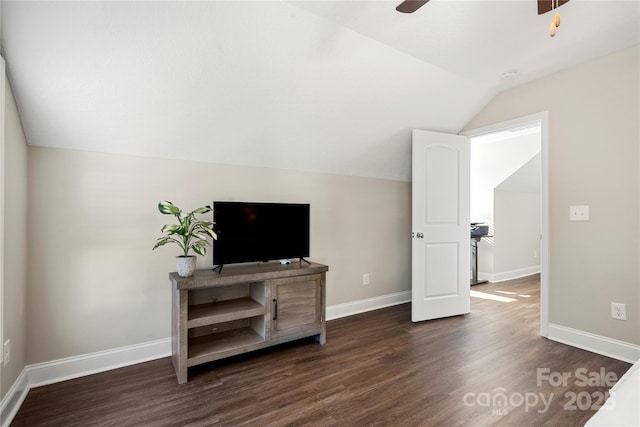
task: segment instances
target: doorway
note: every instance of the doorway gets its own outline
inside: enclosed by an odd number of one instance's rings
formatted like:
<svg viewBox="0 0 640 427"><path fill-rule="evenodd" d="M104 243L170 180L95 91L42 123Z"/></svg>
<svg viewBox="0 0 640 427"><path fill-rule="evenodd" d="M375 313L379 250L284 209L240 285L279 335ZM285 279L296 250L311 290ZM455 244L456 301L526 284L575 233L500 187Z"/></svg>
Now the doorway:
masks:
<svg viewBox="0 0 640 427"><path fill-rule="evenodd" d="M549 288L548 275L549 269L548 222L548 113L544 112L465 132L463 134L471 139L471 144L486 141L490 141L515 135L525 135L529 132L539 134L539 167L534 159L530 168L536 166L540 172L539 193L539 254L540 286L540 335L546 337L548 333L548 296ZM491 209L487 209L487 203L478 208L475 213L478 216L474 219L474 194L471 198L472 214L471 220L475 222L489 222L492 227L495 222L495 212L493 212L494 197L491 197ZM508 190L524 185L517 177L504 185L502 190ZM493 279L509 278L510 273L513 279L518 273L518 269L514 267L506 276L494 275ZM509 201L509 195L500 193L499 197L507 206L515 201ZM525 149L521 157L528 157L531 153L532 148ZM478 248L479 251L496 248L488 244ZM524 267L520 272L524 276L528 271ZM491 262L495 261L495 253L489 253L492 258ZM530 252L533 257L533 249L523 249ZM493 231L491 227L489 235L493 236ZM487 266L481 264L480 271ZM506 263L501 265L501 269L505 268ZM489 210L490 215L483 215Z"/></svg>
<svg viewBox="0 0 640 427"><path fill-rule="evenodd" d="M541 157L540 125L535 123L528 126L492 133L470 138L470 222L485 224L488 229L488 235L484 236L476 243L478 262L478 282L499 282L531 275L540 271L540 182Z"/></svg>

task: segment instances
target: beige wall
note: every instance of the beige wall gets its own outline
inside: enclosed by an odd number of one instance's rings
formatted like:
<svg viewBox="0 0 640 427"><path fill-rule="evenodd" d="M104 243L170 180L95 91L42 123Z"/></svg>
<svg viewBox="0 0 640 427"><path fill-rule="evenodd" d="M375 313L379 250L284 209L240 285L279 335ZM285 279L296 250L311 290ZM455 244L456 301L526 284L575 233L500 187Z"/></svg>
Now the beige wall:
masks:
<svg viewBox="0 0 640 427"><path fill-rule="evenodd" d="M306 202L311 204L311 260L328 264L330 268L327 279L327 304L331 305L403 291L410 290L410 183L249 167L243 167L29 147L30 258L28 342L28 364L36 363L164 338L170 336L170 290L167 273L175 270L176 247L164 247L150 251L162 225L171 221L156 210L158 200L167 199L188 210L219 200ZM212 260L211 252L199 260L198 268L211 268ZM370 285L362 286L362 273L370 273Z"/></svg>
<svg viewBox="0 0 640 427"><path fill-rule="evenodd" d="M4 191L4 238L3 281L4 286L3 315L3 340L11 339L11 355L9 364L5 367L0 367L0 398L4 397L26 365L26 315L27 257L27 145L13 95L8 82L5 78L6 95L5 99L4 158L2 183Z"/></svg>
<svg viewBox="0 0 640 427"><path fill-rule="evenodd" d="M549 111L549 137L550 293L549 319L552 323L640 345L640 301L639 242L640 230L639 213L640 77L640 47L636 46L589 62L573 68L499 94L467 125L465 129L472 129L543 111ZM569 205L590 205L590 222L569 222ZM610 316L610 301L626 303L628 321L613 320Z"/></svg>

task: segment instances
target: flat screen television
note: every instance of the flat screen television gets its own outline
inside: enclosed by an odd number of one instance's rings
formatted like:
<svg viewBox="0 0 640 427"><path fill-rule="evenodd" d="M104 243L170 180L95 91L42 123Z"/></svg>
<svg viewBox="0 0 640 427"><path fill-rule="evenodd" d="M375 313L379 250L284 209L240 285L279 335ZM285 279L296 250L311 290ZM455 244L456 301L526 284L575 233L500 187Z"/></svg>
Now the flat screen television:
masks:
<svg viewBox="0 0 640 427"><path fill-rule="evenodd" d="M213 240L213 264L218 266L221 272L223 265L236 263L277 260L296 258L303 259L309 256L310 238L310 204L214 201L213 206L213 213L214 229L217 234L217 239Z"/></svg>

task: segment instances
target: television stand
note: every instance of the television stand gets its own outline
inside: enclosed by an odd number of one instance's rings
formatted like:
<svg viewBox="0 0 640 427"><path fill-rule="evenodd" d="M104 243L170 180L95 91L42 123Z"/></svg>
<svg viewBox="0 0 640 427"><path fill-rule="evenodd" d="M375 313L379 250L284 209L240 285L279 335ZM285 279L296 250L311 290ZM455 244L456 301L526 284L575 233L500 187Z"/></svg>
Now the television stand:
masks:
<svg viewBox="0 0 640 427"><path fill-rule="evenodd" d="M328 266L307 261L285 265L277 263L246 266L228 266L224 271L198 270L190 277L181 277L175 272L169 274L172 287L172 360L179 384L187 382L190 367L298 339L313 336L321 345L326 343L326 327L325 320L326 298L325 283Z"/></svg>

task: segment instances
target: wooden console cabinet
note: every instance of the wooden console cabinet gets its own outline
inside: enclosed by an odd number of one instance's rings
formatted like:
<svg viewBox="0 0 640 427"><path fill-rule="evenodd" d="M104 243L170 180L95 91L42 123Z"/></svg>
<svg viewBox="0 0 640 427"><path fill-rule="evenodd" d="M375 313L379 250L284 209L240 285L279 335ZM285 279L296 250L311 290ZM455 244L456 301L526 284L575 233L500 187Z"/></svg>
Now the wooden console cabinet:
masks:
<svg viewBox="0 0 640 427"><path fill-rule="evenodd" d="M225 266L222 273L206 270L197 270L192 277L182 278L176 272L169 275L172 286L172 359L179 384L187 382L189 367L270 346L314 335L320 344L326 343L325 311L326 302L325 289L327 266L313 263L294 262L288 265L266 264L255 266Z"/></svg>

